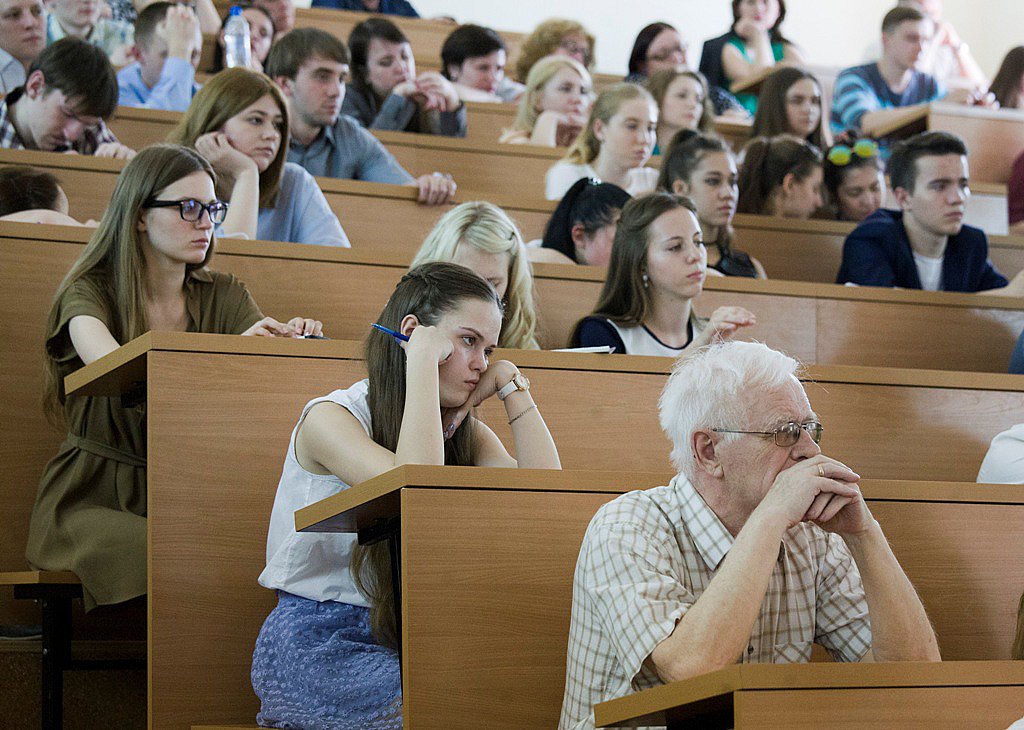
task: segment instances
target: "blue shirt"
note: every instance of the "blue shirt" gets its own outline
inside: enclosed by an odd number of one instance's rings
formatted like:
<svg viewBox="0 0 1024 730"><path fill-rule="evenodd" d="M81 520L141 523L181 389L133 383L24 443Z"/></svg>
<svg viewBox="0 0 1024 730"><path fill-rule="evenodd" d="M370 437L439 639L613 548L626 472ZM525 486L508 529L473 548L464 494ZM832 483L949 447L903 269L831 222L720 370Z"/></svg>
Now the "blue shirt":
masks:
<svg viewBox="0 0 1024 730"><path fill-rule="evenodd" d="M313 177L301 167L292 163L286 162L275 207L269 208L260 208L258 215L257 238L263 240L313 244L350 248L351 244Z"/></svg>
<svg viewBox="0 0 1024 730"><path fill-rule="evenodd" d="M383 14L419 18L419 14L407 0L380 0L379 7L376 13ZM372 12L366 8L361 0L313 0L312 7L319 7L364 12Z"/></svg>
<svg viewBox="0 0 1024 730"><path fill-rule="evenodd" d="M164 62L157 84L151 89L144 82L141 75L141 65L137 62L122 69L117 74L119 93L118 105L124 106L183 112L187 111L193 97L200 87L195 81L195 71L191 63L183 59L168 56Z"/></svg>
<svg viewBox="0 0 1024 730"><path fill-rule="evenodd" d="M291 138L287 160L299 165L314 176L348 179L391 184L406 184L414 180L374 135L366 130L354 119L344 114L340 114L335 124L322 130L320 135L307 146Z"/></svg>
<svg viewBox="0 0 1024 730"><path fill-rule="evenodd" d="M850 282L864 286L891 287L922 289L911 246L903 221L903 212L885 209L879 209L866 218L849 234L844 243L841 267L837 276L837 284ZM987 238L982 230L964 224L958 234L949 237L943 256L940 290L972 293L1006 286L1009 281L993 267L988 258Z"/></svg>
<svg viewBox="0 0 1024 730"><path fill-rule="evenodd" d="M864 65L845 69L838 76L835 83L831 113L831 128L836 135L848 130L860 131L862 118L864 113L931 102L945 95L945 91L934 77L922 72L913 71L911 81L901 94L890 89L878 70L877 62Z"/></svg>

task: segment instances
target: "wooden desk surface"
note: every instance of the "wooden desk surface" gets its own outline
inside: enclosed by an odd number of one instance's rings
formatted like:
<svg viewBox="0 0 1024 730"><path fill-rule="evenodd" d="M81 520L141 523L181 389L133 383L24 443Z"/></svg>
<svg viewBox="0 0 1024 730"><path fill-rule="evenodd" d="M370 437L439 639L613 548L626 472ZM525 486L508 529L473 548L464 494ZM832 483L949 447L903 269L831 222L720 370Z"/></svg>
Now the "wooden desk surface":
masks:
<svg viewBox="0 0 1024 730"><path fill-rule="evenodd" d="M725 695L745 691L757 691L817 689L891 689L913 687L950 688L980 686L1015 687L1024 686L1024 662L1004 661L959 661L961 662L837 664L738 665L708 674L657 687L595 706L596 725L600 727L636 722L665 725L667 711Z"/></svg>

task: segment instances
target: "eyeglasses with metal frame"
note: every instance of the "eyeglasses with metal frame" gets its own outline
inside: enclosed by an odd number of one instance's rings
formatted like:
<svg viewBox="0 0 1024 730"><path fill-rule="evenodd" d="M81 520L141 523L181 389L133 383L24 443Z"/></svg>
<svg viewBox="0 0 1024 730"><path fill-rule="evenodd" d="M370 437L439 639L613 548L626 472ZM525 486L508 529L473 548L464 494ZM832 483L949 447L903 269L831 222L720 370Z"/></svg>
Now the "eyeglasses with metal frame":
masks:
<svg viewBox="0 0 1024 730"><path fill-rule="evenodd" d="M822 436L823 426L818 421L810 421L806 423L788 422L771 431L754 431L713 428L712 431L718 433L727 433L746 434L766 436L772 436L776 445L782 447L789 447L795 445L800 439L802 431L806 431L815 444L819 444Z"/></svg>

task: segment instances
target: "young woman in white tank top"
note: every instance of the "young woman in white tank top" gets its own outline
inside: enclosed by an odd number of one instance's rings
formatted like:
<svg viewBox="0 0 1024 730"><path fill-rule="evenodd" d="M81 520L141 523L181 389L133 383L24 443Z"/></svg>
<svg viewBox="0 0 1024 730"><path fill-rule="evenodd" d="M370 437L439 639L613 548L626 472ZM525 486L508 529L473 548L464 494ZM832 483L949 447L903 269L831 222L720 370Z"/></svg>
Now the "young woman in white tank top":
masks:
<svg viewBox="0 0 1024 730"><path fill-rule="evenodd" d="M254 688L261 701L260 724L275 726L331 728L401 728L401 676L394 645L395 621L386 544L361 549L352 536L337 534L297 534L293 522L294 510L404 464L463 465L560 469L556 448L529 389L529 383L509 360L488 362L502 326L501 304L491 285L463 266L437 262L420 265L402 278L377 322L399 333L399 338L374 330L365 344L368 379L314 400L305 406L291 438L271 518L266 566L259 583L278 591L279 603L265 623L255 648L252 675ZM511 426L517 459L512 458L492 430L472 415L472 409L495 394L502 399Z"/></svg>

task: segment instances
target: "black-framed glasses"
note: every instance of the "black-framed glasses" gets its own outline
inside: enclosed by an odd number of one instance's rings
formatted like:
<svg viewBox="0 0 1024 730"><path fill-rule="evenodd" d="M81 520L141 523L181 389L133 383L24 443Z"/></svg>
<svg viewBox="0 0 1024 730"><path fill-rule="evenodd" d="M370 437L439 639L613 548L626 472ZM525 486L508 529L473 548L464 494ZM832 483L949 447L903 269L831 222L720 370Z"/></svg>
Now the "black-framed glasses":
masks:
<svg viewBox="0 0 1024 730"><path fill-rule="evenodd" d="M178 207L180 216L184 220L188 222L195 222L201 219L203 211L207 212L211 222L216 226L224 222L230 204L220 201L205 204L195 199L189 198L175 201L150 200L141 207L146 208L163 208Z"/></svg>
<svg viewBox="0 0 1024 730"><path fill-rule="evenodd" d="M788 422L783 424L773 431L753 431L712 428L715 433L728 433L747 434L767 436L773 436L776 445L782 447L789 447L795 445L800 440L801 432L806 431L815 444L819 444L823 433L823 426L819 422L811 421L806 423Z"/></svg>

